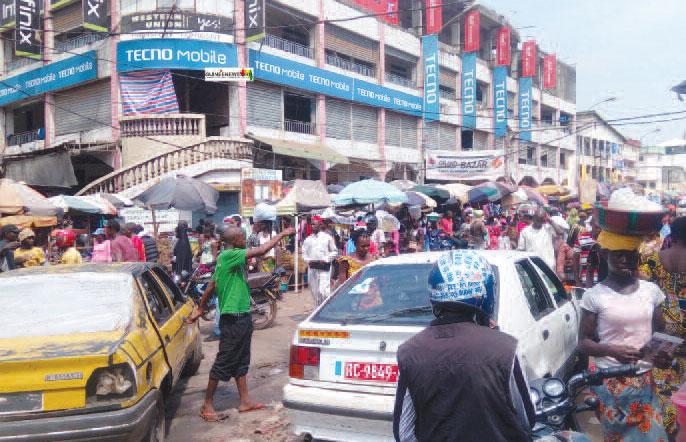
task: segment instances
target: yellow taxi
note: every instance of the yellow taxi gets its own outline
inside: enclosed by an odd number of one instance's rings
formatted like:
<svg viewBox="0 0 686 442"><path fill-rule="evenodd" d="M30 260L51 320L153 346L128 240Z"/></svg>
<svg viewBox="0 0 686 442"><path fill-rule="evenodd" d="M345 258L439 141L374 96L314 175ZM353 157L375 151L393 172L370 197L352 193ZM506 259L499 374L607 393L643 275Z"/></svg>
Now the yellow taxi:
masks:
<svg viewBox="0 0 686 442"><path fill-rule="evenodd" d="M193 301L185 297L165 271L160 266L143 263L89 264L29 268L0 274L0 378L0 440L92 440L159 441L165 438L165 400L182 375L193 375L198 369L203 356L198 324L188 325L185 320L193 311Z"/></svg>

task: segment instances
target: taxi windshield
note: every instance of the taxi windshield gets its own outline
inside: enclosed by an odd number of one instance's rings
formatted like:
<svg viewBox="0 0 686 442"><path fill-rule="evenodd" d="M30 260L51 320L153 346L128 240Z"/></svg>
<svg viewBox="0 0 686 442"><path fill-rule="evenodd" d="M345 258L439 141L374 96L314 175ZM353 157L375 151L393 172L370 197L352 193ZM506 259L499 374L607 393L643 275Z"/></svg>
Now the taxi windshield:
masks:
<svg viewBox="0 0 686 442"><path fill-rule="evenodd" d="M312 319L315 322L324 322L405 325L426 326L434 318L429 301L428 282L428 275L432 267L432 264L402 264L398 265L377 265L364 268L357 273L344 284Z"/></svg>
<svg viewBox="0 0 686 442"><path fill-rule="evenodd" d="M129 324L132 313L132 276L124 273L107 273L75 272L73 273L49 273L0 278L0 304L4 307L0 313L0 338L10 338L66 335L78 333L105 332L125 328Z"/></svg>

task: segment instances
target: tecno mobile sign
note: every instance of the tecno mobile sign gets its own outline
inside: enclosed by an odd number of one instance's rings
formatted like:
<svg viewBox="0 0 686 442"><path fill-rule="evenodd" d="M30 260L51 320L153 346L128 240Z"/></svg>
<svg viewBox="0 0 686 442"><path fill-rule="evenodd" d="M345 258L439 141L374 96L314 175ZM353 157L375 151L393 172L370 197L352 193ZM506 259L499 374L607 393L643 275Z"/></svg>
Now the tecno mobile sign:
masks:
<svg viewBox="0 0 686 442"><path fill-rule="evenodd" d="M134 71L149 69L180 69L203 70L210 68L224 68L237 66L236 47L230 44L206 41L179 39L145 39L143 40L123 41L118 44L117 55L117 70L121 72Z"/></svg>

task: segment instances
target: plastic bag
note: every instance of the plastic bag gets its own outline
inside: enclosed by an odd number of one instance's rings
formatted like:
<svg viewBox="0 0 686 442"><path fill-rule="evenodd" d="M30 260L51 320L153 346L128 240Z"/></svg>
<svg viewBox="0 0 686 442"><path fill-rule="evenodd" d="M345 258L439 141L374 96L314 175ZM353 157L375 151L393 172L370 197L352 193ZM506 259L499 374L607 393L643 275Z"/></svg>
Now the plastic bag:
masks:
<svg viewBox="0 0 686 442"><path fill-rule="evenodd" d="M276 207L265 203L260 203L255 206L253 217L254 222L271 221L275 221L277 216Z"/></svg>

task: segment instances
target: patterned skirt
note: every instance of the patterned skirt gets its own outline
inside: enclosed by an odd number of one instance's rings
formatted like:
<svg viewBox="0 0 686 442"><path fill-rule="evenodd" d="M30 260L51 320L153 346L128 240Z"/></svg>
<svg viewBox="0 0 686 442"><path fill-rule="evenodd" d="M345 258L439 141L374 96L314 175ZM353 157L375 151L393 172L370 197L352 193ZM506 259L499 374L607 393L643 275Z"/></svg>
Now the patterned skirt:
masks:
<svg viewBox="0 0 686 442"><path fill-rule="evenodd" d="M662 412L651 373L649 372L637 377L625 377L606 379L601 386L592 386L591 390L598 398L600 402L599 410L605 442L666 442L668 439L663 425Z"/></svg>

